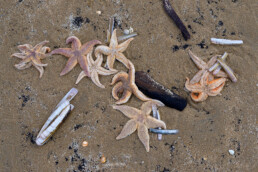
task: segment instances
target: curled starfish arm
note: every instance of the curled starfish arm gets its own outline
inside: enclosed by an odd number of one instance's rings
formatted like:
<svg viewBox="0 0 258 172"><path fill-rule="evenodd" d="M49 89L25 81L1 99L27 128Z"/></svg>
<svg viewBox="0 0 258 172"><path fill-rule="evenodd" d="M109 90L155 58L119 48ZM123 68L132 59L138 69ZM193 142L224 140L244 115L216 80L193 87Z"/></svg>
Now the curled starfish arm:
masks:
<svg viewBox="0 0 258 172"><path fill-rule="evenodd" d="M211 96L215 96L219 94L220 94L220 93L222 90L225 84L226 79L224 78L220 78L215 80L214 80L210 82L209 83L209 90L208 95Z"/></svg>
<svg viewBox="0 0 258 172"><path fill-rule="evenodd" d="M19 45L18 48L22 53L24 53L29 50L34 48L33 47L33 46L29 44L22 44L24 45Z"/></svg>
<svg viewBox="0 0 258 172"><path fill-rule="evenodd" d="M26 55L22 53L15 53L10 56L12 57L17 57L21 59L25 59L26 57Z"/></svg>
<svg viewBox="0 0 258 172"><path fill-rule="evenodd" d="M189 50L188 52L190 57L192 60L196 65L199 69L204 69L206 65L206 63L198 57L192 53L193 52Z"/></svg>
<svg viewBox="0 0 258 172"><path fill-rule="evenodd" d="M32 64L31 62L26 62L22 63L19 63L14 65L17 69L22 70L30 67Z"/></svg>
<svg viewBox="0 0 258 172"><path fill-rule="evenodd" d="M94 83L99 87L101 88L105 88L105 86L100 83L99 78L97 71L92 71L91 74L91 79L93 82Z"/></svg>
<svg viewBox="0 0 258 172"><path fill-rule="evenodd" d="M161 127L165 129L166 128L166 124L162 121L157 119L150 116L147 116L146 121L145 119L145 124L147 128L154 128Z"/></svg>
<svg viewBox="0 0 258 172"><path fill-rule="evenodd" d="M66 43L67 44L72 43L71 48L72 46L72 49L78 50L81 46L81 42L78 38L74 36L71 36L67 38Z"/></svg>
<svg viewBox="0 0 258 172"><path fill-rule="evenodd" d="M39 78L41 78L42 77L44 72L44 68L41 66L40 66L33 64L34 67L38 70L40 74Z"/></svg>
<svg viewBox="0 0 258 172"><path fill-rule="evenodd" d="M140 91L136 85L135 86L134 85L132 89L134 94L137 98L138 98L143 101L146 101L153 100L149 98Z"/></svg>
<svg viewBox="0 0 258 172"><path fill-rule="evenodd" d="M149 152L149 137L148 130L146 126L142 124L138 124L138 136L140 140L143 144L145 147L147 152Z"/></svg>
<svg viewBox="0 0 258 172"><path fill-rule="evenodd" d="M206 70L199 70L195 76L191 79L190 83L193 84L198 83L200 80L202 76L205 71Z"/></svg>
<svg viewBox="0 0 258 172"><path fill-rule="evenodd" d="M194 92L192 92L191 95L192 99L196 102L201 102L207 99L208 98L208 94L207 94L203 92L198 92L200 93Z"/></svg>
<svg viewBox="0 0 258 172"><path fill-rule="evenodd" d="M122 139L126 137L136 131L137 127L137 122L133 119L132 119L128 121L123 128L121 132L116 138L117 140Z"/></svg>
<svg viewBox="0 0 258 172"><path fill-rule="evenodd" d="M122 92L123 92L124 88L123 90L123 83L122 82L118 82L113 88L112 91L112 95L114 99L119 100L118 94Z"/></svg>
<svg viewBox="0 0 258 172"><path fill-rule="evenodd" d="M79 75L77 79L75 84L78 84L81 80L82 79L86 76L87 76L84 72L83 70Z"/></svg>
<svg viewBox="0 0 258 172"><path fill-rule="evenodd" d="M90 53L93 49L94 46L98 44L100 44L102 43L98 40L92 40L86 43L81 46L81 50L82 54L86 54Z"/></svg>
<svg viewBox="0 0 258 172"><path fill-rule="evenodd" d="M71 57L73 58L69 58L69 61L68 59L67 63L65 67L60 74L60 76L62 76L66 74L72 70L76 65L78 63L76 57Z"/></svg>
<svg viewBox="0 0 258 172"><path fill-rule="evenodd" d="M124 89L123 92L122 96L121 97L116 103L117 104L123 104L127 102L130 98L132 94L133 93L129 90Z"/></svg>
<svg viewBox="0 0 258 172"><path fill-rule="evenodd" d="M118 71L114 71L108 70L102 67L99 67L98 69L98 73L101 75L111 75L116 73Z"/></svg>
<svg viewBox="0 0 258 172"><path fill-rule="evenodd" d="M111 54L111 50L108 46L102 45L101 45L97 46L98 47L94 50L96 51L94 52L96 57L99 55L97 54L102 54L107 55Z"/></svg>
<svg viewBox="0 0 258 172"><path fill-rule="evenodd" d="M52 50L48 47L45 46L41 48L39 52L41 54L43 54L48 53Z"/></svg>
<svg viewBox="0 0 258 172"><path fill-rule="evenodd" d="M113 109L119 110L120 111L126 116L128 116L126 117L133 119L131 118L136 118L138 114L139 115L141 112L141 111L135 108L124 105L116 106L118 105L113 105Z"/></svg>
<svg viewBox="0 0 258 172"><path fill-rule="evenodd" d="M43 41L39 43L31 50L36 51L40 51L42 47L43 46L47 43L49 43L49 41Z"/></svg>
<svg viewBox="0 0 258 172"><path fill-rule="evenodd" d="M112 85L119 81L125 82L128 78L128 74L122 71L122 72L117 73L112 79L111 85Z"/></svg>
<svg viewBox="0 0 258 172"><path fill-rule="evenodd" d="M117 47L119 52L121 52L121 53L125 51L126 50L130 43L134 38L131 38L126 41L118 45L118 47Z"/></svg>
<svg viewBox="0 0 258 172"><path fill-rule="evenodd" d="M18 69L25 67L23 66L25 65L31 61L31 59L30 58L26 58L24 59L17 64L13 65Z"/></svg>
<svg viewBox="0 0 258 172"><path fill-rule="evenodd" d="M71 49L69 48L59 48L57 49L56 49L52 51L51 51L50 55L57 54L63 55L63 56L67 57L72 58L73 54Z"/></svg>

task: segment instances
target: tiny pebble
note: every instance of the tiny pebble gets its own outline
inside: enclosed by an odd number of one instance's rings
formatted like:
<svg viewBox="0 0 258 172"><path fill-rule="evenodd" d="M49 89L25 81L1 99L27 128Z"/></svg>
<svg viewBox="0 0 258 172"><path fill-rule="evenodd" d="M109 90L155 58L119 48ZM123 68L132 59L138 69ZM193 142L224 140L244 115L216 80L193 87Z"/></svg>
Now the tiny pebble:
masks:
<svg viewBox="0 0 258 172"><path fill-rule="evenodd" d="M207 161L207 158L206 157L202 158L206 161Z"/></svg>
<svg viewBox="0 0 258 172"><path fill-rule="evenodd" d="M229 150L229 154L232 155L234 155L235 151L234 153L234 150Z"/></svg>
<svg viewBox="0 0 258 172"><path fill-rule="evenodd" d="M87 147L88 146L88 142L87 141L83 141L82 145L83 147Z"/></svg>
<svg viewBox="0 0 258 172"><path fill-rule="evenodd" d="M106 163L106 157L102 156L100 159L101 164L102 163Z"/></svg>
<svg viewBox="0 0 258 172"><path fill-rule="evenodd" d="M99 15L101 15L102 12L101 11L97 11L95 12Z"/></svg>
<svg viewBox="0 0 258 172"><path fill-rule="evenodd" d="M127 29L123 29L125 30L123 31L125 35L127 35L131 32Z"/></svg>

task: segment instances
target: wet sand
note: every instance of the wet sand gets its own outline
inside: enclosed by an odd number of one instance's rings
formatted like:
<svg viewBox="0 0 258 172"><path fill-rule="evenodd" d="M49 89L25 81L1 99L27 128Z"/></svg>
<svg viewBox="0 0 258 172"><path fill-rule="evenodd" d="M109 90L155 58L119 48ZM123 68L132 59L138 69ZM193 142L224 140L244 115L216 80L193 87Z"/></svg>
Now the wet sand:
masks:
<svg viewBox="0 0 258 172"><path fill-rule="evenodd" d="M255 0L242 1L238 0L227 1L209 0L191 1L169 0L191 33L191 40L184 41L181 33L164 11L161 1L139 1L135 0L127 1L116 0L100 1L39 1L17 0L13 1L1 0L0 5L0 52L1 56L0 71L0 171L123 171L254 171L258 168L257 125L257 83L258 79L257 68L258 40L257 27L258 6ZM78 65L66 76L59 76L66 63L67 59L59 54L41 61L48 64L41 80L37 70L33 67L19 72L13 65L19 62L19 58L10 58L11 54L18 52L17 45L28 43L34 45L44 40L50 40L48 45L52 50L59 47L69 47L65 43L66 38L73 35L78 36L83 43L93 39L105 40L110 16L115 16L117 32L120 36L124 29L131 27L139 34L124 53L135 65L136 70L141 70L147 72L155 79L178 94L188 99L189 103L183 112L166 107L160 108L161 119L165 121L169 129L179 129L180 134L172 136L163 136L163 141L158 141L155 134L150 133L150 153L147 152L135 133L119 141L115 139L128 120L121 112L111 109L115 101L111 95L110 76L100 78L106 89L97 88L88 78L84 78L77 86L75 82L81 70ZM207 62L211 56L228 52L227 64L236 72L238 83L227 82L221 96L209 97L204 103L195 103L190 100L188 94L184 89L185 77L192 77L198 71L186 52L190 49ZM71 103L76 107L47 144L41 147L36 146L34 139L53 109L61 99L74 86L80 91ZM240 46L225 46L213 45L209 42L211 37L234 39L242 39L245 43ZM143 102L134 97L126 104L139 108ZM114 66L121 71L126 69L117 61ZM99 159L103 154L107 159L107 163L101 164ZM86 147L80 146L85 139L90 144ZM233 156L228 153L229 148L236 152ZM99 9L103 14L95 14Z"/></svg>

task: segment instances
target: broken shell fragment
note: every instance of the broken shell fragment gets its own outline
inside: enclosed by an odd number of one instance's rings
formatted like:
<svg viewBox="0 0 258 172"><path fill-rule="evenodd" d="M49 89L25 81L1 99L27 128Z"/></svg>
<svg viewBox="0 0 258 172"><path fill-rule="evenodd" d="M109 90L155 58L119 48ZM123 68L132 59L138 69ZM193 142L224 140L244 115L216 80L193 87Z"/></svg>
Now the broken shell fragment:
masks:
<svg viewBox="0 0 258 172"><path fill-rule="evenodd" d="M36 139L36 144L39 146L44 145L54 133L70 112L73 110L74 107L71 103L70 105L70 100L77 94L78 90L74 88L72 88L66 95L58 104L53 112L43 126L38 135Z"/></svg>
<svg viewBox="0 0 258 172"><path fill-rule="evenodd" d="M137 71L135 74L135 82L139 89L141 91L147 96L153 99L155 99L159 100L169 107L174 108L181 111L186 107L187 103L186 99L183 98L176 94L170 90L164 87L164 86L157 82L146 73L141 71Z"/></svg>

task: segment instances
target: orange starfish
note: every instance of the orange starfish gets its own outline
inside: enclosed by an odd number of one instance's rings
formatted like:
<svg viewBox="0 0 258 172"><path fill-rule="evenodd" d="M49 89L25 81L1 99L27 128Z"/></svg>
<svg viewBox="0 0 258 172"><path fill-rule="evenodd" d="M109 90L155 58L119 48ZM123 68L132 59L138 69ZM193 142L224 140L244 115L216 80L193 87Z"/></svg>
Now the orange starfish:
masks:
<svg viewBox="0 0 258 172"><path fill-rule="evenodd" d="M88 62L86 58L86 55L91 52L94 46L98 44L101 44L101 42L97 40L93 40L86 43L82 45L81 44L80 40L76 37L74 36L72 36L67 38L66 43L72 43L72 44L71 48L61 48L53 50L50 54L50 55L55 54L60 54L69 58L69 59L65 67L61 73L60 72L60 76L64 75L71 71L76 65L78 63L87 76L89 76L90 78Z"/></svg>
<svg viewBox="0 0 258 172"><path fill-rule="evenodd" d="M22 53L15 53L10 56L13 57L17 57L23 60L20 63L16 64L15 65L16 68L20 70L22 70L28 68L32 65L40 72L40 76L39 77L41 78L44 72L44 66L47 66L47 64L43 64L40 60L45 58L46 56L45 52L46 53L50 51L50 48L45 46L43 48L42 46L49 42L47 41L45 41L41 42L34 47L33 46L29 44L19 45L18 48L21 52Z"/></svg>
<svg viewBox="0 0 258 172"><path fill-rule="evenodd" d="M122 104L127 102L133 93L136 97L143 101L146 101L151 100L151 99L144 95L138 88L135 83L135 70L134 66L131 61L128 60L129 71L129 75L125 72L120 72L118 73L113 77L111 85L115 85L113 84L118 83L113 87L112 92L112 96L117 100L116 104ZM122 92L123 93L121 98L118 97L118 94Z"/></svg>
<svg viewBox="0 0 258 172"><path fill-rule="evenodd" d="M210 81L209 78L209 72L205 72L202 77L200 81L200 83L191 84L189 81L189 78L186 78L187 80L185 84L186 89L192 92L191 94L191 98L195 101L197 102L201 102L207 99L208 96L215 96L219 94L222 90L222 89L225 84L226 78L224 78L214 79Z"/></svg>
<svg viewBox="0 0 258 172"><path fill-rule="evenodd" d="M163 106L165 105L161 102L156 100L151 100L142 104L141 108L140 110L135 108L124 105L122 106L115 106L114 104L113 108L120 111L126 116L131 119L125 124L125 125L120 134L116 137L117 140L122 139L133 133L134 131L138 130L138 137L145 147L147 152L149 152L149 138L148 129L150 128L154 128L159 127L166 128L166 124L162 121L150 116L150 114L152 110L152 106Z"/></svg>

